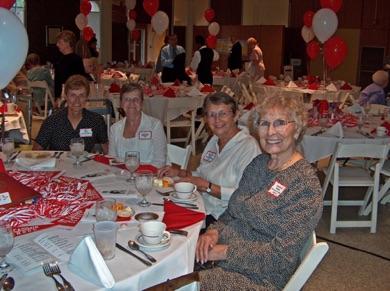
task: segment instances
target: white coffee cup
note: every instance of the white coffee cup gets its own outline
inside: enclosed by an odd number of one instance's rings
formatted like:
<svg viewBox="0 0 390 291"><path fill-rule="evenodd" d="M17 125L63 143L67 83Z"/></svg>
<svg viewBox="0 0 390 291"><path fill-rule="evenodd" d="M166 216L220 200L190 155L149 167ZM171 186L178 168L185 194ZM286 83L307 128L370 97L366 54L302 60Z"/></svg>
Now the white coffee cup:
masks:
<svg viewBox="0 0 390 291"><path fill-rule="evenodd" d="M197 191L197 186L191 183L187 182L178 182L180 183L175 183L174 186L176 193L177 197L181 199L187 199L191 197L191 195Z"/></svg>
<svg viewBox="0 0 390 291"><path fill-rule="evenodd" d="M385 127L381 126L379 126L376 128L377 136L383 136L388 133L388 131Z"/></svg>
<svg viewBox="0 0 390 291"><path fill-rule="evenodd" d="M155 245L164 242L168 241L170 238L170 233L167 231L165 231L166 227L166 224L162 222L158 221L148 221L143 223L142 223L139 228L141 234L145 243L151 245Z"/></svg>
<svg viewBox="0 0 390 291"><path fill-rule="evenodd" d="M14 103L7 103L7 112L10 113L15 113L16 108L16 104Z"/></svg>

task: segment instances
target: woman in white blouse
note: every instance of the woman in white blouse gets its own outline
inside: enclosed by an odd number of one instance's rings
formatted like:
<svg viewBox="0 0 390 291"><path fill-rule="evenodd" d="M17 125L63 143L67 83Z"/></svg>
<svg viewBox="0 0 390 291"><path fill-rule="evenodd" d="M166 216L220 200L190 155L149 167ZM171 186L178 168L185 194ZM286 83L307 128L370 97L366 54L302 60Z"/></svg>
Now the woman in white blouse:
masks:
<svg viewBox="0 0 390 291"><path fill-rule="evenodd" d="M120 93L120 105L126 117L111 126L109 138L109 155L123 158L126 151L138 151L140 154L140 160L141 164L147 164L152 165L158 168L166 164L167 146L166 138L161 121L153 117L147 115L142 112L143 98L143 89L137 84L126 84L122 86Z"/></svg>

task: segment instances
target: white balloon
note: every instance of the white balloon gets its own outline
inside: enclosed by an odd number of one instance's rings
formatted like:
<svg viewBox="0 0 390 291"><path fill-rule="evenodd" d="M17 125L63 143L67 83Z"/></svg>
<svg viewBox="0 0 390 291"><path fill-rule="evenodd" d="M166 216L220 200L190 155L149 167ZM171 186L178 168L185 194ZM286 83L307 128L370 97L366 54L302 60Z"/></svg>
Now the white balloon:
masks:
<svg viewBox="0 0 390 291"><path fill-rule="evenodd" d="M127 10L132 10L134 9L136 4L136 0L126 0L126 6Z"/></svg>
<svg viewBox="0 0 390 291"><path fill-rule="evenodd" d="M17 73L22 67L25 62L28 50L28 38L26 30L23 24L18 17L8 10L0 7L0 83L0 89L5 88L11 80L15 77Z"/></svg>
<svg viewBox="0 0 390 291"><path fill-rule="evenodd" d="M156 31L157 35L162 35L168 28L169 22L169 18L167 14L165 12L161 11L157 11L152 17L151 22L153 29Z"/></svg>
<svg viewBox="0 0 390 291"><path fill-rule="evenodd" d="M216 22L213 22L209 24L208 30L210 34L215 36L219 33L220 29L220 25Z"/></svg>
<svg viewBox="0 0 390 291"><path fill-rule="evenodd" d="M337 30L338 24L338 19L336 13L332 10L328 8L324 8L319 10L314 15L312 24L313 30L319 41L323 43L327 41L335 32Z"/></svg>
<svg viewBox="0 0 390 291"><path fill-rule="evenodd" d="M309 28L304 25L302 28L301 33L302 36L305 42L308 43L313 39L315 35L312 27L310 28Z"/></svg>
<svg viewBox="0 0 390 291"><path fill-rule="evenodd" d="M126 23L127 28L131 31L133 31L136 25L136 23L133 19L129 19Z"/></svg>
<svg viewBox="0 0 390 291"><path fill-rule="evenodd" d="M86 16L82 13L81 13L77 15L75 19L75 22L80 31L82 31L88 24L88 20L87 16Z"/></svg>

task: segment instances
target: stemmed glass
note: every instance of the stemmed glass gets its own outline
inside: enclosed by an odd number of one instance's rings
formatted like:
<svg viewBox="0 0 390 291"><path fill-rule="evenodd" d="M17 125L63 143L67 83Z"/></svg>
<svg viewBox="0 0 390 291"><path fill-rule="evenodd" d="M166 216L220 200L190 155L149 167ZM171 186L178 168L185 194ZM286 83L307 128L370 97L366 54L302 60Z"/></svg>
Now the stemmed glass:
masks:
<svg viewBox="0 0 390 291"><path fill-rule="evenodd" d="M0 259L1 257L0 266L0 274L10 273L9 272L14 269L14 265L7 263L6 259L6 255L12 250L14 242L13 234L11 224L5 221L0 221Z"/></svg>
<svg viewBox="0 0 390 291"><path fill-rule="evenodd" d="M368 117L369 113L371 109L371 104L370 102L366 102L363 107L365 112L366 117Z"/></svg>
<svg viewBox="0 0 390 291"><path fill-rule="evenodd" d="M147 207L151 205L151 203L146 200L146 195L152 191L153 187L153 181L154 177L152 171L148 170L141 170L137 172L137 175L135 179L135 184L136 188L141 195L142 195L143 199L142 201L137 204L142 207Z"/></svg>
<svg viewBox="0 0 390 291"><path fill-rule="evenodd" d="M5 165L11 165L14 163L10 159L15 149L14 142L13 138L4 138L2 144L2 151L7 157L7 161L6 159Z"/></svg>
<svg viewBox="0 0 390 291"><path fill-rule="evenodd" d="M325 132L325 128L328 123L329 117L329 116L328 112L323 111L325 112L319 114L319 123L322 128L321 128L320 132Z"/></svg>
<svg viewBox="0 0 390 291"><path fill-rule="evenodd" d="M82 138L72 138L71 141L70 150L71 148L71 153L76 157L76 161L73 165L75 166L73 167L81 167L82 165L79 160L80 156L84 153L84 139Z"/></svg>
<svg viewBox="0 0 390 291"><path fill-rule="evenodd" d="M363 133L363 131L361 129L362 127L365 123L365 117L366 119L365 115L361 114L359 114L356 116L357 120L356 118L356 123L359 129L357 132L359 133Z"/></svg>
<svg viewBox="0 0 390 291"><path fill-rule="evenodd" d="M124 159L126 168L129 170L130 174L130 178L125 181L127 181L133 183L134 183L135 179L133 176L133 174L140 164L140 155L138 151L128 151L125 153L125 157Z"/></svg>

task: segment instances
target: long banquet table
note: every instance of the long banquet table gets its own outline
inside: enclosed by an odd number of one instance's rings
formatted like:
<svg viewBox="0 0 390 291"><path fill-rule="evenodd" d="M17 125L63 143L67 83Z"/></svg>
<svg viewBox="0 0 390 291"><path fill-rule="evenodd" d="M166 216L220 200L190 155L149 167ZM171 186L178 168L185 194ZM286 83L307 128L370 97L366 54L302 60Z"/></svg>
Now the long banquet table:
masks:
<svg viewBox="0 0 390 291"><path fill-rule="evenodd" d="M193 268L196 243L203 222L199 222L184 229L189 232L188 237L171 234L171 243L168 247L147 251L159 261L149 268L131 256L116 248L115 258L106 262L116 282L115 286L111 290L140 290L175 277L192 272ZM65 152L60 159L56 159L56 167L52 169L45 169L51 171L60 169L65 176L80 178L85 175L103 171L108 174L105 178L90 181L97 191L104 197L115 197L118 202L123 202L124 206L129 205L134 209L136 214L142 212L156 212L159 216L160 221L164 215L162 206L139 207L137 204L141 199L134 186L129 184L126 180L126 171L114 166L109 166L92 160L84 163L81 169L75 169L72 164L75 160ZM92 226L95 219L85 215L75 227L63 229L59 227L53 227L15 237L15 245L25 243L32 240L43 233L58 234L62 237L67 237L72 240L80 241L86 235L93 235ZM26 273L18 267L8 274L15 278L16 284L15 290L55 290L56 288L52 279L45 276L41 268L37 267ZM106 290L102 286L98 286L84 279L82 274L78 275L69 270L67 262L59 262L63 276L74 286L75 290ZM119 227L116 241L126 247L129 239L133 240L138 232L139 222L132 217L129 222L118 223ZM163 203L163 196L153 191L146 197L150 202ZM202 197L198 194L198 199L191 203L196 203L199 207L199 211L204 212L204 207ZM125 190L127 194L108 194L104 191ZM47 223L46 219L36 221L31 221L28 225ZM12 167L12 171L25 170L21 166L16 165ZM18 261L12 261L7 255L7 260L18 266ZM22 152L17 158L23 157L26 152ZM141 253L134 251L138 256L143 257ZM1 158L5 161L5 156L1 153ZM9 255L15 252L15 247Z"/></svg>

